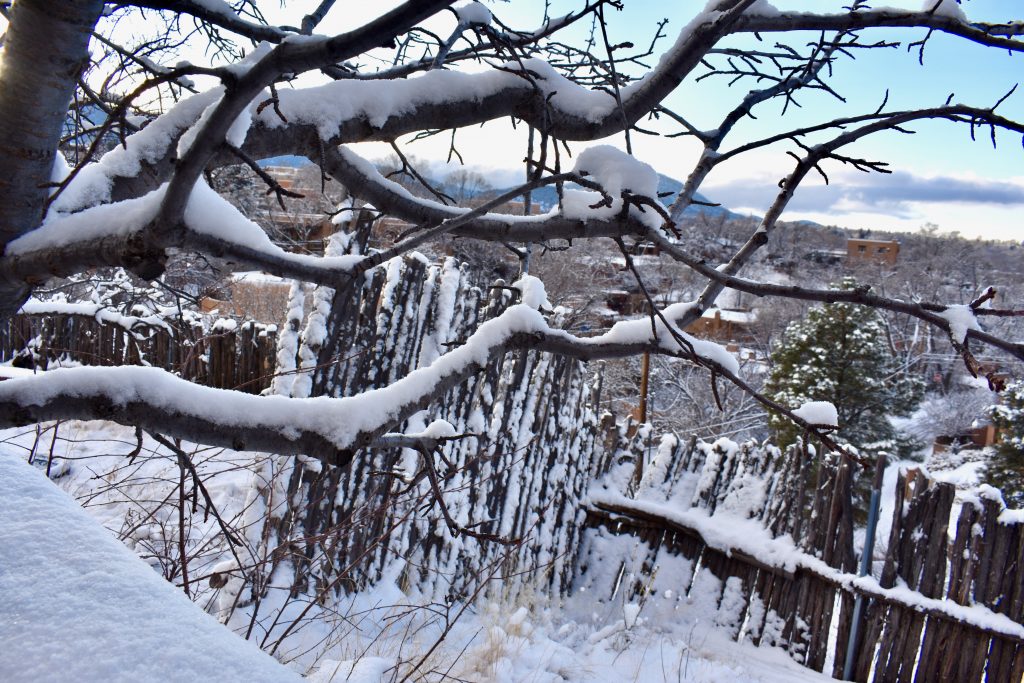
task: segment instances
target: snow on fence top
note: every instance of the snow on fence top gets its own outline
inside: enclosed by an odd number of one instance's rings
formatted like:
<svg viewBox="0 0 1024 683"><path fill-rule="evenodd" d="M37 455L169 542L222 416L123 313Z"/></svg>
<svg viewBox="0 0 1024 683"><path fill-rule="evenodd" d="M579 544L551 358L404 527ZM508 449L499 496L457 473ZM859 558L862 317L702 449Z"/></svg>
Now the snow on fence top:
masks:
<svg viewBox="0 0 1024 683"><path fill-rule="evenodd" d="M870 575L858 577L854 552L853 484L858 474L851 462L832 455L818 457L796 445L783 452L751 442L740 445L722 439L713 444L662 438L652 463L646 464L646 438L628 444L606 462L607 477L591 487L587 534L577 583L599 599L652 604L652 611L676 610L698 601L735 639L780 646L809 668L841 676L856 595L868 600L859 647L851 656L856 680L1019 680L1024 664L1024 574L1018 571L1024 527L1020 516L1007 513L999 493L990 489L964 501L954 520L954 487L913 469L898 471L891 509L897 510L889 529L880 530L882 562L876 558ZM943 645L949 642L972 642L969 654Z"/></svg>

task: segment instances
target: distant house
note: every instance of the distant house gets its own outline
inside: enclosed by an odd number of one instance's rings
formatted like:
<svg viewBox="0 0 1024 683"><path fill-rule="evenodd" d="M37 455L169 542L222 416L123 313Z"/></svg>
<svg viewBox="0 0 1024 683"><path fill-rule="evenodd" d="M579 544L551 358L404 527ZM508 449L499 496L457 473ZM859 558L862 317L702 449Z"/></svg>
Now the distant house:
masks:
<svg viewBox="0 0 1024 683"><path fill-rule="evenodd" d="M606 307L617 314L626 316L637 315L643 313L648 309L647 300L643 293L637 290L630 291L624 290L611 290L606 293Z"/></svg>
<svg viewBox="0 0 1024 683"><path fill-rule="evenodd" d="M818 264L828 266L839 265L848 255L846 251L840 250L816 249L805 254L804 259Z"/></svg>
<svg viewBox="0 0 1024 683"><path fill-rule="evenodd" d="M991 422L974 426L954 435L941 435L936 437L933 447L933 453L946 453L952 450L977 449L994 446L999 439L999 434L997 429Z"/></svg>
<svg viewBox="0 0 1024 683"><path fill-rule="evenodd" d="M300 191L296 186L300 179L299 168L292 166L278 166L267 166L262 169L277 181L283 189L293 191Z"/></svg>
<svg viewBox="0 0 1024 683"><path fill-rule="evenodd" d="M288 213L276 211L271 211L266 214L266 218L274 232L273 236L286 250L301 253L309 253L322 254L327 240L337 229L330 219L323 214L305 213Z"/></svg>
<svg viewBox="0 0 1024 683"><path fill-rule="evenodd" d="M287 250L300 253L311 253L322 254L326 241L336 230L329 216L323 213L311 213L307 211L293 211L283 210L266 195L262 212L266 229L271 233L271 237ZM267 166L263 170L269 175L285 190L299 193L307 197L317 196L321 191L301 169L293 166Z"/></svg>
<svg viewBox="0 0 1024 683"><path fill-rule="evenodd" d="M732 309L710 308L700 318L689 325L686 331L695 336L723 341L744 341L752 338L751 327L757 320L757 315L755 311L747 309Z"/></svg>
<svg viewBox="0 0 1024 683"><path fill-rule="evenodd" d="M402 219L388 215L383 215L374 221L371 231L371 242L372 246L379 248L393 244L408 231L415 228L414 224ZM512 200L492 209L488 213L518 215L525 215L525 203L520 200ZM481 206L493 198L485 196L478 196L470 199L465 203L469 209ZM531 207L531 215L538 215L544 212L541 206L535 203Z"/></svg>
<svg viewBox="0 0 1024 683"><path fill-rule="evenodd" d="M516 215L526 215L526 206L524 201L520 199L515 199L491 209L489 212L494 213ZM493 196L489 194L475 196L463 203L470 208L476 208L485 204L493 200ZM539 215L545 213L544 209L538 202L531 202L530 211L530 215Z"/></svg>
<svg viewBox="0 0 1024 683"><path fill-rule="evenodd" d="M868 262L890 265L895 265L898 259L900 244L895 240L884 240L856 239L852 238L847 240L847 263Z"/></svg>
<svg viewBox="0 0 1024 683"><path fill-rule="evenodd" d="M286 279L260 272L232 272L219 295L224 298L205 296L200 299L200 310L204 313L216 312L223 316L234 316L269 323L276 323L284 319L287 312L288 296L291 284Z"/></svg>

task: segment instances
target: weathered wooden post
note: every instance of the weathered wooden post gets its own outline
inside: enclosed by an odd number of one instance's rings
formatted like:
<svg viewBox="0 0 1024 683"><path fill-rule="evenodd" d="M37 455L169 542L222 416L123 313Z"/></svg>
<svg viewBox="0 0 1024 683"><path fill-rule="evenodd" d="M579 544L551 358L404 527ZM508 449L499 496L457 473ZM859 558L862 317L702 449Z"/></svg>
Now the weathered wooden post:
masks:
<svg viewBox="0 0 1024 683"><path fill-rule="evenodd" d="M865 576L869 573L873 553L880 506L880 495L887 458L883 452L877 457L875 473L869 506L866 534L858 576ZM864 605L864 595L858 593L855 602L850 633L847 645L843 676L843 680L852 680L853 669L857 658L857 643L861 624ZM894 514L901 514L898 509Z"/></svg>

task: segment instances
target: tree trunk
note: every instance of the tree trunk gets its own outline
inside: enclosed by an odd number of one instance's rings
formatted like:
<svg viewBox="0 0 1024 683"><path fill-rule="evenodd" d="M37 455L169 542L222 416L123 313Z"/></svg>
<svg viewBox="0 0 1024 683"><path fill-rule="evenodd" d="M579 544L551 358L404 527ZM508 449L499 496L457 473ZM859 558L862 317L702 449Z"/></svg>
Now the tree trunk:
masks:
<svg viewBox="0 0 1024 683"><path fill-rule="evenodd" d="M104 7L103 0L19 0L10 10L10 24L0 57L0 194L4 199L0 204L0 248L38 225L41 221L58 145L78 76L89 58L88 45L92 30ZM1 282L0 287L0 319L6 318L20 307L29 292L28 284L19 282Z"/></svg>

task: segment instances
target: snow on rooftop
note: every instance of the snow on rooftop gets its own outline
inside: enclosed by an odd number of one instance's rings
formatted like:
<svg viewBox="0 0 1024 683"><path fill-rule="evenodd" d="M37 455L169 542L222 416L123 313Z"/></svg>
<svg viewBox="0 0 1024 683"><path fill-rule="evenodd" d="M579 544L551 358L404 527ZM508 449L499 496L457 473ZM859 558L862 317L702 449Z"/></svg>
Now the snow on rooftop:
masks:
<svg viewBox="0 0 1024 683"><path fill-rule="evenodd" d="M0 643L0 681L286 681L300 678L254 645L240 638L203 611L112 536L69 497L34 468L16 457L0 454L0 596Z"/></svg>
<svg viewBox="0 0 1024 683"><path fill-rule="evenodd" d="M703 318L714 318L719 315L722 321L742 324L750 324L756 322L757 316L756 311L750 311L722 309L712 307L706 310L702 315Z"/></svg>

